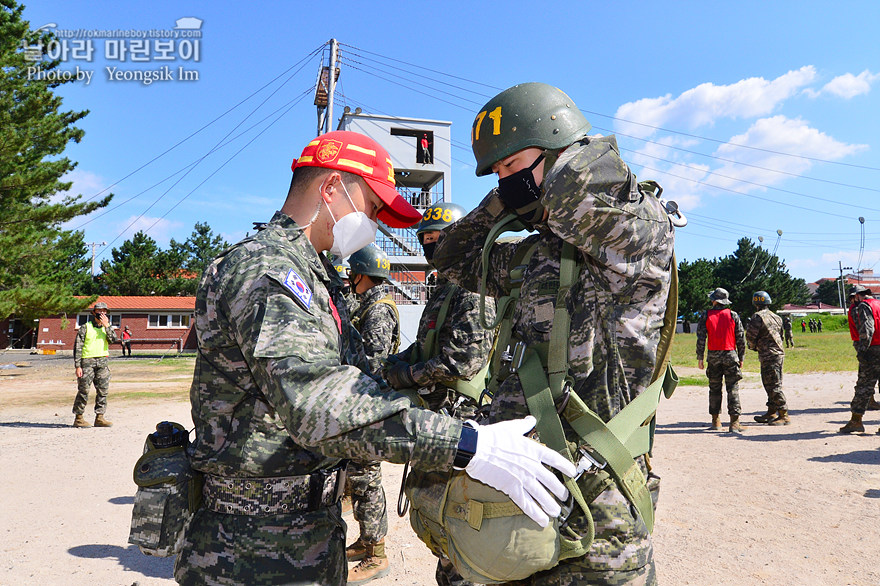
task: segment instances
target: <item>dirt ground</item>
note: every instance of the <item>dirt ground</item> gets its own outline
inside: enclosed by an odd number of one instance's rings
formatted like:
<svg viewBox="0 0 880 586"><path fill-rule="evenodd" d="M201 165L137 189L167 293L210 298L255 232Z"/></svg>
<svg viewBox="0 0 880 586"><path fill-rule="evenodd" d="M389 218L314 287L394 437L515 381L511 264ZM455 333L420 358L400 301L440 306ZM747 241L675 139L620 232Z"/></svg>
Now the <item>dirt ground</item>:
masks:
<svg viewBox="0 0 880 586"><path fill-rule="evenodd" d="M747 430L742 436L707 430L707 388L682 387L659 408L654 467L663 478L654 539L659 580L663 585L880 585L880 565L876 564L880 527L880 412L868 412L865 434L842 436L835 431L847 420L855 373L786 375L784 388L792 413L792 425L774 428L753 423L752 416L763 411L766 397L756 376L747 377L740 386ZM185 393L190 381L186 372L151 378L152 358L115 359L107 417L116 424L110 429L73 429L71 407L76 385L70 356L39 357L7 352L0 355L0 366L13 362L28 366L0 370L0 469L8 478L0 484L0 584L133 585L171 585L173 559L148 558L126 543L135 488L130 474L146 435L159 420L168 419L191 424ZM434 559L409 529L408 521L391 512L387 542L393 572L372 584L434 585ZM396 504L401 466L385 465L385 483L390 509ZM150 400L130 399L130 391L149 392ZM678 373L693 376L701 371L681 367Z"/></svg>

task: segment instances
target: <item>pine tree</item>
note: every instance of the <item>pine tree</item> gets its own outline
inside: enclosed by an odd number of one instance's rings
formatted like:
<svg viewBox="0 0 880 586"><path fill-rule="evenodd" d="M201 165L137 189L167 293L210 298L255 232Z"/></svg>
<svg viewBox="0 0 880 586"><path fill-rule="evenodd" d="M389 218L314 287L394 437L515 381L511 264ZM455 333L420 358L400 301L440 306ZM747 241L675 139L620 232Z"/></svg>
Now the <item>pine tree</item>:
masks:
<svg viewBox="0 0 880 586"><path fill-rule="evenodd" d="M88 305L92 299L75 299L78 286L70 273L69 254L73 236L61 227L63 223L108 205L112 194L93 202L82 201L81 195L65 195L73 183L62 181L62 177L77 165L62 154L69 143L81 141L85 132L75 126L89 111L61 111L62 101L53 90L64 82L29 79L28 68L38 66L45 72L57 69L62 61L49 61L46 54L54 36L49 33L32 31L28 22L22 18L23 7L13 0L0 0L0 320L13 315L30 318L67 311L77 311ZM38 47L39 61L30 61L31 49Z"/></svg>

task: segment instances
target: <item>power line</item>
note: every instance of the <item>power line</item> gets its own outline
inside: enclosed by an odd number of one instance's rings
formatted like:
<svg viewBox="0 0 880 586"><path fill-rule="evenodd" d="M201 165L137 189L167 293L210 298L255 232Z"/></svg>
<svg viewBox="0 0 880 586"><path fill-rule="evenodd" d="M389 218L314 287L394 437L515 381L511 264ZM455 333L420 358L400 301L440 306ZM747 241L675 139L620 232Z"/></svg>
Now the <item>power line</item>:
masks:
<svg viewBox="0 0 880 586"><path fill-rule="evenodd" d="M876 171L880 171L880 168L833 161L802 155L797 155L763 148L740 144L683 132L670 129L632 121L587 110L581 109L581 111L587 113L612 119L613 120L641 126L669 133L726 145L784 156L804 159L824 163L868 170Z"/></svg>

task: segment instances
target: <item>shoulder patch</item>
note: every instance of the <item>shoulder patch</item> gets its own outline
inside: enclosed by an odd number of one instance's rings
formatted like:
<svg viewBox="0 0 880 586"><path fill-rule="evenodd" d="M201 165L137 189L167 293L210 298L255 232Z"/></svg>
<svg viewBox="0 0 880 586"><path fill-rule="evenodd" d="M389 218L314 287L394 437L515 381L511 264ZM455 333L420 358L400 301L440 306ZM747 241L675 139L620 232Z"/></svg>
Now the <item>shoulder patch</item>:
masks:
<svg viewBox="0 0 880 586"><path fill-rule="evenodd" d="M296 271L290 269L285 278L283 285L293 293L295 298L302 304L305 309L309 310L312 298L312 292L309 287Z"/></svg>

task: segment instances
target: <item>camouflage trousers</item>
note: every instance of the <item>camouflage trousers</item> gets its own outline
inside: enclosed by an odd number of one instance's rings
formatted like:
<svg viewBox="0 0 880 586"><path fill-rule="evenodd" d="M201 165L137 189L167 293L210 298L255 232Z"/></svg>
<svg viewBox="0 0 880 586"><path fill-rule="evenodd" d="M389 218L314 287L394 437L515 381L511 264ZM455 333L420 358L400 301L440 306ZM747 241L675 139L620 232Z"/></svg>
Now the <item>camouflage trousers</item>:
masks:
<svg viewBox="0 0 880 586"><path fill-rule="evenodd" d="M857 352L858 364L858 372L854 395L851 404L851 410L853 413L864 414L867 408L869 402L873 395L875 387L880 379L880 346L871 346L866 350Z"/></svg>
<svg viewBox="0 0 880 586"><path fill-rule="evenodd" d="M388 529L388 521L385 492L382 483L382 478L380 462L352 461L348 465L346 481L346 493L350 495L352 500L352 513L359 526L361 540L368 543L377 543L387 535Z"/></svg>
<svg viewBox="0 0 880 586"><path fill-rule="evenodd" d="M175 564L174 577L179 584L187 586L251 586L283 584L316 584L332 586L343 586L347 581L347 566L345 556L345 524L341 515L341 508L338 504L307 513L261 516L222 514L203 508L196 512L188 529Z"/></svg>
<svg viewBox="0 0 880 586"><path fill-rule="evenodd" d="M784 340L787 348L788 347L794 347L792 332L793 331L787 330L784 333Z"/></svg>
<svg viewBox="0 0 880 586"><path fill-rule="evenodd" d="M728 415L738 416L742 413L738 389L738 382L742 378L742 374L737 353L733 351L709 351L707 356L706 373L709 383L709 415L720 415L722 403L722 385L726 382Z"/></svg>
<svg viewBox="0 0 880 586"><path fill-rule="evenodd" d="M787 409L786 399L783 393L782 389L783 369L784 355L770 355L760 358L761 373L762 383L768 398L767 405L768 409Z"/></svg>
<svg viewBox="0 0 880 586"><path fill-rule="evenodd" d="M87 405L90 389L93 383L96 391L95 408L95 414L102 414L106 412L110 381L111 377L108 357L97 357L95 358L85 358L81 360L81 367L83 371L83 376L77 379L78 389L74 402L72 412L79 415L83 414Z"/></svg>

